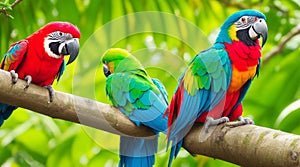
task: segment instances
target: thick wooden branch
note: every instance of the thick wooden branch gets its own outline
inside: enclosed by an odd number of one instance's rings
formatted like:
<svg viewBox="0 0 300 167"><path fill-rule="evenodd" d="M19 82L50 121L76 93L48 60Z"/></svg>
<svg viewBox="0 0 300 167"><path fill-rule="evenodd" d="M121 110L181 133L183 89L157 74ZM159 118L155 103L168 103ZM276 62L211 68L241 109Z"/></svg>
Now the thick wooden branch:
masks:
<svg viewBox="0 0 300 167"><path fill-rule="evenodd" d="M300 154L300 136L257 126L249 125L232 128L227 124L223 124L211 129L209 133L203 133L201 125L195 125L184 140L184 148L194 154L200 154L220 159L240 165L245 167L249 166L280 166L285 167L300 166L299 156ZM103 130L117 134L124 134L139 137L146 137L154 135L152 130L144 126L137 127L130 121L118 110L109 105L85 98L72 95L60 92L56 92L55 100L49 104L49 98L48 91L44 88L31 84L28 89L24 90L25 82L20 79L14 86L12 83L10 73L0 69L0 101L2 102L21 107L52 117L77 123Z"/></svg>
<svg viewBox="0 0 300 167"><path fill-rule="evenodd" d="M224 124L216 127L211 135L207 137L204 134L200 135L202 130L202 126L194 126L184 140L184 147L191 153L204 155L234 163L246 167L293 167L300 166L299 155L300 157L300 136L262 127L252 125L248 125L232 128Z"/></svg>
<svg viewBox="0 0 300 167"><path fill-rule="evenodd" d="M115 108L107 104L105 104L88 99L61 92L56 91L55 94L54 101L49 104L49 93L47 89L32 84L24 91L26 81L20 80L15 84L13 86L10 73L6 71L0 70L0 102L2 102L13 105L28 109L51 117L69 121L82 124L88 126L118 134L122 134L123 133L131 136L144 137L156 134L150 128L143 126L138 128L119 111Z"/></svg>

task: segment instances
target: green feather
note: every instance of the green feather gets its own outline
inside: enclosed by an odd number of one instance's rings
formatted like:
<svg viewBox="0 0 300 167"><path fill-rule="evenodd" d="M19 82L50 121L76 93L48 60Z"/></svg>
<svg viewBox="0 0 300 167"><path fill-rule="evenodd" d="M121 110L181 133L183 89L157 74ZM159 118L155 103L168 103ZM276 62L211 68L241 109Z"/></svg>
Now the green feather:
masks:
<svg viewBox="0 0 300 167"><path fill-rule="evenodd" d="M192 95L196 93L197 90L202 89L210 89L213 85L213 91L217 93L221 89L225 90L227 88L226 81L226 76L228 76L230 72L230 61L226 51L221 49L220 50L214 49L210 49L200 53L193 59L185 73L184 77L183 75L184 86L188 93Z"/></svg>
<svg viewBox="0 0 300 167"><path fill-rule="evenodd" d="M133 103L139 98L143 95L144 92L138 89L132 89L129 93L129 98L130 96L129 100L132 104Z"/></svg>
<svg viewBox="0 0 300 167"><path fill-rule="evenodd" d="M209 75L206 75L201 78L204 86L204 88L208 90L209 89L211 84L211 80Z"/></svg>
<svg viewBox="0 0 300 167"><path fill-rule="evenodd" d="M125 114L129 115L134 108L139 109L147 109L151 106L152 102L149 92L152 91L157 95L161 94L159 90L153 82L151 78L144 69L138 60L128 52L122 49L110 49L103 55L102 62L106 64L113 63L114 72L107 77L106 84L106 92L113 105L116 107L121 107L125 110Z"/></svg>
<svg viewBox="0 0 300 167"><path fill-rule="evenodd" d="M123 72L140 69L143 69L143 67L139 61L125 49L116 48L112 48L112 49L107 50L102 58L102 62L106 64L113 62L114 64L114 72Z"/></svg>
<svg viewBox="0 0 300 167"><path fill-rule="evenodd" d="M198 84L199 89L203 89L204 88L204 84L202 80L202 77L196 77Z"/></svg>

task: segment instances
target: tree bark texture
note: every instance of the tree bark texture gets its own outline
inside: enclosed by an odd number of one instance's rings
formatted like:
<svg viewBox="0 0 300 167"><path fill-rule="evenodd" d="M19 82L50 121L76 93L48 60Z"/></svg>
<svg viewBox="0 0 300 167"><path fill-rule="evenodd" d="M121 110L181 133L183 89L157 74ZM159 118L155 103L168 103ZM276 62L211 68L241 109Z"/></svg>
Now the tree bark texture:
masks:
<svg viewBox="0 0 300 167"><path fill-rule="evenodd" d="M257 167L261 166L265 167L272 166L287 167L300 166L299 158L300 154L300 136L254 125L247 125L232 128L228 122L209 129L209 133L204 132L201 125L195 125L184 139L184 148L194 154L199 154L223 160L246 167ZM119 110L109 105L89 99L61 92L56 91L54 101L49 104L49 95L47 89L31 84L26 90L24 80L18 80L17 84L12 84L10 73L6 71L0 70L0 101L9 104L25 108L38 113L52 117L73 122L103 130L116 134L140 137L146 137L153 136L154 132L150 128L143 126L138 127L124 116Z"/></svg>

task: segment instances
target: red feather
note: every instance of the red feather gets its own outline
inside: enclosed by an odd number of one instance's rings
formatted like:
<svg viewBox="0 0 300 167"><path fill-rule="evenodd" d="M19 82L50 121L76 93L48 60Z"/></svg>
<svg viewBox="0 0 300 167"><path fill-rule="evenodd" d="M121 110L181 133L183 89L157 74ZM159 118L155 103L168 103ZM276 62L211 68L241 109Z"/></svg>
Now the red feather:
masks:
<svg viewBox="0 0 300 167"><path fill-rule="evenodd" d="M172 99L169 106L168 107L164 115L164 116L168 115L168 133L166 134L169 134L169 131L171 126L176 119L176 118L179 114L180 109L182 101L183 95L183 82L181 82L172 98Z"/></svg>
<svg viewBox="0 0 300 167"><path fill-rule="evenodd" d="M225 47L226 52L227 51L230 58L232 62L236 67L239 71L246 71L248 70L248 66L253 66L258 64L259 63L258 60L261 56L261 48L259 44L259 42L257 39L257 45L253 46L248 46L246 45L242 42L237 41L233 41L232 44L224 43Z"/></svg>
<svg viewBox="0 0 300 167"><path fill-rule="evenodd" d="M50 57L46 52L44 46L44 40L48 35L50 33L56 31L61 31L66 33L70 33L74 38L80 38L80 33L77 27L67 22L51 22L43 27L39 30L24 40L17 42L17 44L26 45L26 49L21 51L16 54L18 54L17 59L14 63L10 64L8 71L15 70L18 74L20 79L24 79L25 75L30 75L32 78L32 83L42 86L51 85L53 82L56 76L59 72L60 66L62 65L64 57L56 58ZM12 46L17 45L13 44ZM3 68L3 65L0 67Z"/></svg>
<svg viewBox="0 0 300 167"><path fill-rule="evenodd" d="M223 116L227 116L228 117L231 111L237 102L240 94L240 91L232 93L228 92L223 100L220 101L211 111L207 111L202 113L199 118L197 118L196 122L200 122L203 123L206 121L206 117L209 116L215 119L217 119ZM183 96L183 82L181 82L170 103L166 111L165 116L168 115L168 131L179 114L182 102ZM235 120L240 116L242 115L242 109L241 104L231 115L229 118L231 121Z"/></svg>
<svg viewBox="0 0 300 167"><path fill-rule="evenodd" d="M200 122L203 123L206 121L206 117L209 116L215 119L217 119L224 116L229 117L230 120L233 121L237 119L238 117L242 115L242 109L243 108L239 107L230 115L230 113L233 108L236 104L238 100L240 93L240 91L232 93L227 93L225 98L222 100L210 111L205 112L202 114L200 116L196 121L196 122Z"/></svg>

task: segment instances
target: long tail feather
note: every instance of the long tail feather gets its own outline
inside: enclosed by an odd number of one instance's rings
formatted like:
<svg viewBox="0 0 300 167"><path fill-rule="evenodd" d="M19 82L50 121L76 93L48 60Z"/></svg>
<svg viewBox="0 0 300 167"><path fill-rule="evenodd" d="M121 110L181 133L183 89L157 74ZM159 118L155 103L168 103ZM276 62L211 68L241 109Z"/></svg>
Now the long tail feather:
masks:
<svg viewBox="0 0 300 167"><path fill-rule="evenodd" d="M170 156L169 158L168 167L170 167L172 163L173 159L175 159L177 156L179 152L181 147L182 147L183 141L183 139L181 140L176 144L174 144L171 148ZM176 140L175 142L177 142Z"/></svg>
<svg viewBox="0 0 300 167"><path fill-rule="evenodd" d="M176 106L181 109L179 114L175 111L177 115L175 120L171 120L174 122L172 122L168 136L167 149L171 142L172 142L171 152L170 155L168 167L169 165L170 167L173 160L177 155L182 145L183 140L184 136L188 133L192 126L194 122L197 118L199 113L198 114L199 109L208 107L206 105L208 104L202 102L202 98L203 98L207 99L206 92L200 92L202 91L197 92L195 96L191 97L193 96L188 95L186 91L182 90L183 91L178 94L178 96L182 96L182 93L185 99L185 101L180 101L180 106ZM173 119L170 116L169 114L169 118L169 119Z"/></svg>
<svg viewBox="0 0 300 167"><path fill-rule="evenodd" d="M12 113L17 107L15 106L7 105L9 104L0 103L0 127L1 127L4 121L5 120L9 118L9 117Z"/></svg>
<svg viewBox="0 0 300 167"><path fill-rule="evenodd" d="M138 138L123 136L121 136L120 147L120 162L119 167L135 167L139 166L148 167L154 166L153 165L155 161L155 157L154 155L157 151L158 141L157 143L158 137L158 135L157 135L151 139Z"/></svg>

